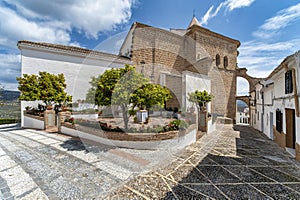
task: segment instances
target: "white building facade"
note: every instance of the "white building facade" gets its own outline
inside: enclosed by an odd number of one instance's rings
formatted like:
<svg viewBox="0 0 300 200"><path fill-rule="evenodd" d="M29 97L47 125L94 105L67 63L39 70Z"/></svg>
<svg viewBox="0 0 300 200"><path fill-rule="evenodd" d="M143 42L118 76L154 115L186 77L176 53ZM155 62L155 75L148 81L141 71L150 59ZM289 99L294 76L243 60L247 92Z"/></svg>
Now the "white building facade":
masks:
<svg viewBox="0 0 300 200"><path fill-rule="evenodd" d="M111 54L75 47L60 45L45 43L41 43L26 41L18 41L18 47L21 52L21 74L37 74L45 71L54 74L64 74L66 82L66 92L72 96L73 102L80 100L85 100L88 89L91 87L90 82L93 77L97 77L107 69L124 67L125 64L131 64L130 59ZM22 114L21 119L22 127L24 122L23 110L28 106L37 106L37 102L31 102L21 101L21 108Z"/></svg>
<svg viewBox="0 0 300 200"><path fill-rule="evenodd" d="M300 109L299 105L300 85L300 50L294 54L289 56L266 78L255 85L255 91L252 91L251 95L253 104L251 107L252 118L251 122L251 126L267 135L271 139L290 152L295 156L297 160L300 160L300 115L299 111Z"/></svg>

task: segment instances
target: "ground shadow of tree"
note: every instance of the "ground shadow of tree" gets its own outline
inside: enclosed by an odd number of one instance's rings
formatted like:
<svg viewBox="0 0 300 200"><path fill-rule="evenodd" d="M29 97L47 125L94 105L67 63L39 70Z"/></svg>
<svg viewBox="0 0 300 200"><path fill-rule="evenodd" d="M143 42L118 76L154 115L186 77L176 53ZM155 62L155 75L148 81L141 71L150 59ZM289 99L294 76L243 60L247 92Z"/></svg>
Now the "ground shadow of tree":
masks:
<svg viewBox="0 0 300 200"><path fill-rule="evenodd" d="M69 151L84 151L87 153L91 152L94 153L106 152L112 149L113 149L117 148L114 146L98 143L84 139L78 138L72 138L63 142L60 146Z"/></svg>

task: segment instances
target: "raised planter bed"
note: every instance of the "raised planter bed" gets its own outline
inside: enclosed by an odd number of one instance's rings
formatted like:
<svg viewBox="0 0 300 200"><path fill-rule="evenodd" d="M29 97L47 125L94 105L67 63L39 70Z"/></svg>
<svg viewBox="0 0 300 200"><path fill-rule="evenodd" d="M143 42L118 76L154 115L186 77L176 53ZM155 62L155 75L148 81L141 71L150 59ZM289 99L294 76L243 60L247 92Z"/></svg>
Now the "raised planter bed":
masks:
<svg viewBox="0 0 300 200"><path fill-rule="evenodd" d="M98 119L98 114L96 113L72 113L71 117L73 117L75 119Z"/></svg>
<svg viewBox="0 0 300 200"><path fill-rule="evenodd" d="M190 125L186 130L182 131L173 131L162 133L133 133L111 132L107 132L100 129L83 126L77 124L73 125L69 123L63 123L62 125L61 132L65 134L82 138L108 145L111 145L121 147L137 149L180 149L195 142L196 142L196 133L197 133L195 125Z"/></svg>
<svg viewBox="0 0 300 200"><path fill-rule="evenodd" d="M23 127L26 128L40 129L44 129L44 118L39 116L27 114L25 111L24 116L24 123Z"/></svg>

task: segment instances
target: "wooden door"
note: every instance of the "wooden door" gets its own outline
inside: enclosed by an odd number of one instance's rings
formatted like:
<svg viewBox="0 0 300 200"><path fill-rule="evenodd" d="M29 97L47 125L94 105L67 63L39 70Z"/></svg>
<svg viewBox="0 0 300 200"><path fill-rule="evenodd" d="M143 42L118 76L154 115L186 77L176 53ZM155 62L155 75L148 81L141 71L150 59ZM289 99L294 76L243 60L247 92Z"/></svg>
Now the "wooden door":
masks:
<svg viewBox="0 0 300 200"><path fill-rule="evenodd" d="M286 147L295 149L295 141L296 137L295 132L295 110L293 109L286 109Z"/></svg>

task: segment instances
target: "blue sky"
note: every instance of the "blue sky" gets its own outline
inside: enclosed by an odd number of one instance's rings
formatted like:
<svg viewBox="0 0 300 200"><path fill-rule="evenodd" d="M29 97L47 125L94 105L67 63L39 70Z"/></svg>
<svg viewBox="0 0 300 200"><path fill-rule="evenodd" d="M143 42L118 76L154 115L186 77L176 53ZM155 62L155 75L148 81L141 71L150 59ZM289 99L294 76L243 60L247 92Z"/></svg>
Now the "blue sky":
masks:
<svg viewBox="0 0 300 200"><path fill-rule="evenodd" d="M194 12L202 26L218 33L231 37L240 41L242 46L239 48L238 67L247 67L250 76L265 77L287 56L294 53L300 49L300 0L212 0L208 1L198 0L53 0L49 1L27 0L20 1L8 0L0 0L0 83L5 89L16 90L17 86L15 78L20 75L20 53L16 46L18 40L26 40L78 46L112 52L116 52L132 23L136 21L156 27L167 29L172 28L187 28ZM239 80L240 85L238 89L241 93L245 93L247 89L244 81Z"/></svg>

